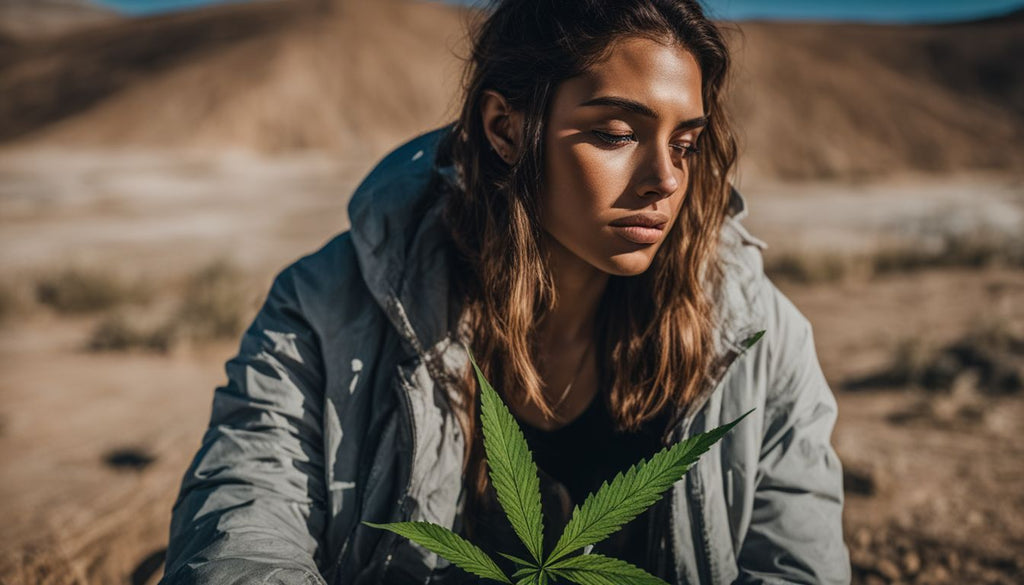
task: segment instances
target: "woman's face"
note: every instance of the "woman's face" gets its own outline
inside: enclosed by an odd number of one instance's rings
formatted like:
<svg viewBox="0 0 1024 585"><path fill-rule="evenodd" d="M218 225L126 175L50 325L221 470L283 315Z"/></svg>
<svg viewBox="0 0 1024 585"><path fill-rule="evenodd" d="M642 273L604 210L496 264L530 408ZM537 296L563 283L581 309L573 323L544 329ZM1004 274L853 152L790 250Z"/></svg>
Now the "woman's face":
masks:
<svg viewBox="0 0 1024 585"><path fill-rule="evenodd" d="M542 225L559 246L605 273L624 276L644 273L677 218L687 190L692 153L704 124L700 68L691 53L677 45L664 45L644 38L628 37L615 42L608 58L578 76L562 83L555 92L545 133L545 181L541 201Z"/></svg>

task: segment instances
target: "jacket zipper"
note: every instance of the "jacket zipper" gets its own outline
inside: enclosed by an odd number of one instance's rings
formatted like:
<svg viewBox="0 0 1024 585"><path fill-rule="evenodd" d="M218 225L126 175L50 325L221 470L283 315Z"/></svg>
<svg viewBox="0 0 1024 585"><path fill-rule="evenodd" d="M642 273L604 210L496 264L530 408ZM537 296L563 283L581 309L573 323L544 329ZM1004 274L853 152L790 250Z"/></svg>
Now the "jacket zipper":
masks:
<svg viewBox="0 0 1024 585"><path fill-rule="evenodd" d="M412 474L416 450L416 443L415 422L412 415L413 408L401 372L401 366L399 366L399 393L402 399L399 404L404 413L411 444L411 451L407 468L407 480L401 497L398 502L400 513L400 522L409 520L407 505L412 483ZM381 575L382 582L386 582L387 575L390 568L394 553L401 539L389 531L389 535L394 536L388 549Z"/></svg>
<svg viewBox="0 0 1024 585"><path fill-rule="evenodd" d="M687 417L680 431L672 434L674 439L669 442L673 445L685 436L697 415L710 398L718 384L724 378L729 366L735 361L739 354L731 359L721 375L700 398L692 415ZM670 526L667 532L668 548L671 553L673 568L673 572L676 572L675 561L674 557L676 548L674 532L674 526ZM699 579L701 583L705 583L703 575L708 569L704 567L705 561L701 555L697 555ZM670 521L676 517L674 498L670 496L669 501L669 517Z"/></svg>
<svg viewBox="0 0 1024 585"><path fill-rule="evenodd" d="M750 346L735 350L730 350L731 354L722 368L720 373L711 383L695 404L695 407L682 423L680 432L670 434L672 444L685 437L694 421L738 358L746 353ZM699 531L695 532L695 536L699 536L703 546L703 555L697 555L698 577L700 583L711 583L709 561L711 553L709 539L704 536L705 529L703 519L703 514L695 514L690 513L696 520ZM669 550L672 551L673 561L673 570L675 573L674 558L675 548L674 527L669 526L667 538ZM675 516L674 498L669 497L669 517L671 521Z"/></svg>
<svg viewBox="0 0 1024 585"><path fill-rule="evenodd" d="M693 511L698 513L693 514L694 524L691 528L699 539L702 546L702 554L698 554L696 557L698 572L698 579L700 583L712 584L710 564L710 559L712 552L704 521L704 503L702 499L699 503L700 508ZM695 496L698 490L694 487L691 491ZM692 481L685 482L691 486L696 486ZM693 503L697 503L695 497Z"/></svg>

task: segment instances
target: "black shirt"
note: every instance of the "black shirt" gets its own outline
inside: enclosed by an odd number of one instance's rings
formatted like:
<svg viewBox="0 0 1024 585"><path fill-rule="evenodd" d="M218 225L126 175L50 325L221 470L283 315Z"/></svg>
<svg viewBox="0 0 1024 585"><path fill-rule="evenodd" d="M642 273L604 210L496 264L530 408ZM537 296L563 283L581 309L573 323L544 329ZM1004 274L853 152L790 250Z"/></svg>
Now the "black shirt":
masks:
<svg viewBox="0 0 1024 585"><path fill-rule="evenodd" d="M538 429L520 420L519 422L543 479L561 485L568 492L569 500L569 517L573 505L582 505L587 495L599 490L603 482L611 482L616 474L649 457L662 448L661 436L667 421L664 415L649 421L637 432L616 432L602 393L597 393L583 413L563 427L550 431ZM653 573L655 568L649 566L648 549L651 544L649 512L644 512L619 530L595 545L593 551L625 560Z"/></svg>
<svg viewBox="0 0 1024 585"><path fill-rule="evenodd" d="M600 488L602 482L610 483L615 474L663 449L662 436L668 423L667 413L654 417L635 432L616 432L606 405L603 392L599 391L583 413L558 429L547 431L516 418L539 470L544 527L544 551L551 552L569 519L574 505L582 505L587 496ZM652 515L657 506L647 509L619 530L594 545L592 552L623 559L655 576L672 583L675 579L671 567L660 570L652 566L651 549L663 535L655 534L652 529L666 523L654 523ZM487 486L487 498L490 505L478 511L477 530L471 541L482 549L509 576L518 568L498 551L526 558L530 557L502 509L493 486ZM435 571L430 580L431 585L462 585L477 583L479 579L453 565ZM457 527L455 532L468 537L463 527Z"/></svg>
<svg viewBox="0 0 1024 585"><path fill-rule="evenodd" d="M587 495L597 491L605 480L610 482L618 472L625 472L631 465L648 458L662 448L661 436L668 422L666 413L654 418L636 432L616 433L602 393L598 392L583 413L563 427L552 431L541 430L517 418L538 468L542 503L545 553L552 550L572 514L573 506L582 505ZM652 563L650 551L663 535L653 533L652 507L594 546L592 552L624 560L670 582L674 579L670 568L659 571ZM471 540L493 559L510 576L518 567L500 555L498 551L524 558L530 557L497 501L493 486L488 487L489 509L479 511L478 530ZM454 566L435 572L430 583L440 585L476 583L478 579ZM456 531L467 536L461 528Z"/></svg>

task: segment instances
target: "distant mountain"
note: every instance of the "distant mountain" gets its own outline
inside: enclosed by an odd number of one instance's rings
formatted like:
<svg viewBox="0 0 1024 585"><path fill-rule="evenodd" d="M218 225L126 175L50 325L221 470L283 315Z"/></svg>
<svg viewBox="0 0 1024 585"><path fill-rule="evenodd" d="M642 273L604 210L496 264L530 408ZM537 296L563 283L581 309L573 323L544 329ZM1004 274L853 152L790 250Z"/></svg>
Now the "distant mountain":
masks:
<svg viewBox="0 0 1024 585"><path fill-rule="evenodd" d="M28 39L61 34L101 23L111 22L119 18L114 12L85 0L1 0L0 5L0 38L7 37L24 38Z"/></svg>
<svg viewBox="0 0 1024 585"><path fill-rule="evenodd" d="M12 147L37 144L78 146L237 147L273 152L323 148L344 156L375 157L410 134L448 122L455 110L460 68L468 11L439 3L392 0L283 0L241 5L223 5L190 12L113 23L43 41L0 44L0 142ZM731 106L744 143L744 172L787 179L867 177L908 170L947 171L987 169L1023 173L1024 162L1024 76L1016 56L1024 54L1024 19L1019 15L958 25L910 26L750 22L727 26L738 64Z"/></svg>

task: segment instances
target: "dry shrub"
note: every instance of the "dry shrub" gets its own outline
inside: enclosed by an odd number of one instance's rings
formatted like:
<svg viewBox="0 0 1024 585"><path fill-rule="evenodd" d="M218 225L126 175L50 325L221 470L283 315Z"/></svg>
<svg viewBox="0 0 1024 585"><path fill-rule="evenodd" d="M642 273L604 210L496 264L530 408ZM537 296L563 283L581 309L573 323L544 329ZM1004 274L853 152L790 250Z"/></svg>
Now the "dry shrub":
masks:
<svg viewBox="0 0 1024 585"><path fill-rule="evenodd" d="M122 304L147 301L150 294L140 285L130 285L112 273L100 269L66 268L58 272L40 277L35 284L35 297L38 302L62 313L71 314L87 313L105 310Z"/></svg>
<svg viewBox="0 0 1024 585"><path fill-rule="evenodd" d="M785 252L776 256L768 256L765 261L765 271L772 279L807 284L827 283L841 280L847 276L855 269L853 257L836 254L824 254L818 255L802 254L794 252Z"/></svg>
<svg viewBox="0 0 1024 585"><path fill-rule="evenodd" d="M968 394L980 393L993 395L1014 394L1024 391L1024 337L1011 331L998 321L980 324L956 341L940 347L913 340L906 341L897 348L890 365L878 372L864 377L847 381L843 386L849 390L914 386L930 392L949 394L960 392Z"/></svg>
<svg viewBox="0 0 1024 585"><path fill-rule="evenodd" d="M931 247L906 245L888 248L876 251L871 259L872 274L881 274L907 272L923 269L960 267L967 268L983 268L991 266L1024 267L1024 240L1011 238L997 233L988 233L972 232L963 234L945 234L938 245Z"/></svg>
<svg viewBox="0 0 1024 585"><path fill-rule="evenodd" d="M246 295L245 276L237 267L226 261L221 260L210 264L197 272L189 279L179 310L173 319L176 326L184 331L186 338L195 341L201 341L232 338L240 334L250 311L251 303L247 301Z"/></svg>
<svg viewBox="0 0 1024 585"><path fill-rule="evenodd" d="M122 312L107 316L95 328L87 344L88 349L94 351L145 351L168 352L182 345L237 338L255 309L254 304L248 294L247 277L241 270L229 262L220 259L200 269L188 278L177 306L164 320L156 322L140 318L133 318Z"/></svg>
<svg viewBox="0 0 1024 585"><path fill-rule="evenodd" d="M121 351L140 350L164 352L170 351L175 346L175 331L165 325L150 329L134 324L132 320L123 314L119 313L104 318L94 329L87 343L87 348L91 351Z"/></svg>
<svg viewBox="0 0 1024 585"><path fill-rule="evenodd" d="M1024 238L1012 238L1004 234L973 232L962 234L946 234L935 245L911 244L885 246L867 254L811 253L788 251L775 255L768 254L765 259L765 271L772 279L803 284L812 284L836 282L852 276L869 277L898 273L908 273L924 269L947 268L983 268L997 266L1024 268Z"/></svg>

